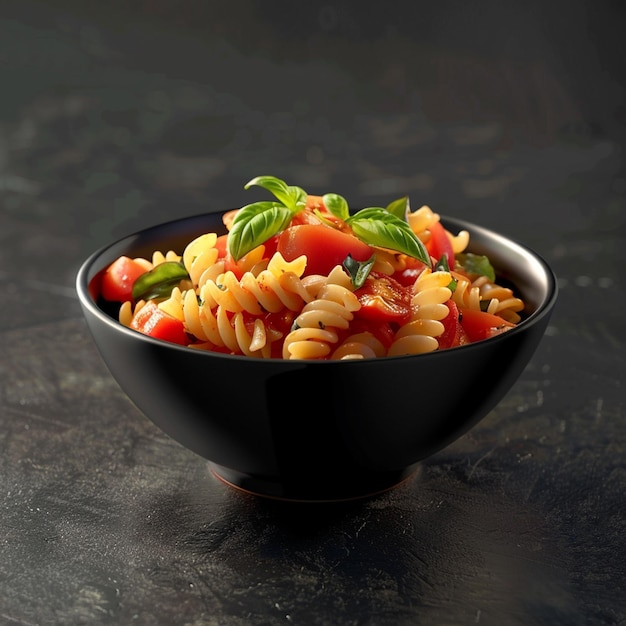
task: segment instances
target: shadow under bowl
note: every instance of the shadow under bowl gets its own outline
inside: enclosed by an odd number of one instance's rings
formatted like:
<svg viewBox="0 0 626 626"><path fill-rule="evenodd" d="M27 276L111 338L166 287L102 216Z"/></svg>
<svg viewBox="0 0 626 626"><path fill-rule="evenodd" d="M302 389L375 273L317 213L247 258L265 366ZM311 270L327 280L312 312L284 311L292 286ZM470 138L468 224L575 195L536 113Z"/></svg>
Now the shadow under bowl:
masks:
<svg viewBox="0 0 626 626"><path fill-rule="evenodd" d="M112 375L137 408L173 439L209 461L213 473L231 486L267 497L299 501L342 501L370 496L397 485L415 471L417 464L463 435L496 406L520 376L542 339L557 298L556 278L547 263L532 250L497 233L465 221L442 217L442 222L450 231L468 230L471 235L469 251L488 255L500 279L511 283L526 305L523 320L513 330L484 341L456 348L419 355L350 361L311 361L267 360L199 351L151 338L125 327L103 306L94 287L98 274L120 255L151 257L153 250L182 252L187 243L204 232L225 232L221 213L208 213L161 224L125 237L91 254L78 270L76 285L81 306L92 337Z"/></svg>

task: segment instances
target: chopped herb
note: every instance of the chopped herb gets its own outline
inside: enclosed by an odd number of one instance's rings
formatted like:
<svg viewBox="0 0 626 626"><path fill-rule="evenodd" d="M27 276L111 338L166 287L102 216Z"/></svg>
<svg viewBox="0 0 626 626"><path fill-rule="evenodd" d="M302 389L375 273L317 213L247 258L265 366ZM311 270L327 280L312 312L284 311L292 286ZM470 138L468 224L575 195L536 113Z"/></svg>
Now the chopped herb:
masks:
<svg viewBox="0 0 626 626"><path fill-rule="evenodd" d="M484 255L479 255L468 252L469 253L458 254L457 259L462 266L468 273L482 275L486 276L490 281L495 282L496 277L494 269L488 257Z"/></svg>
<svg viewBox="0 0 626 626"><path fill-rule="evenodd" d="M352 285L357 289L363 286L374 264L376 258L374 254L367 261L361 262L357 261L349 254L344 261L343 266L350 276Z"/></svg>

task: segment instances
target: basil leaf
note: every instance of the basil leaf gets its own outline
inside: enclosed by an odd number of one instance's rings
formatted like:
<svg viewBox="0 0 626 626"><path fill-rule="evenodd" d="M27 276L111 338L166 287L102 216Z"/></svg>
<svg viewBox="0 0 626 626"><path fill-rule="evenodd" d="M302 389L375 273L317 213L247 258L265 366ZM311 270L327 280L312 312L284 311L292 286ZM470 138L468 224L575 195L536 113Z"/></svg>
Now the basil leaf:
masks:
<svg viewBox="0 0 626 626"><path fill-rule="evenodd" d="M323 196L323 201L325 206L331 214L345 222L350 216L348 204L344 197L333 193L328 193Z"/></svg>
<svg viewBox="0 0 626 626"><path fill-rule="evenodd" d="M457 257L458 261L467 272L471 274L477 274L486 276L490 281L495 282L496 276L495 271L488 257L484 255L477 255L469 252L458 254Z"/></svg>
<svg viewBox="0 0 626 626"><path fill-rule="evenodd" d="M255 185L262 187L274 195L281 203L294 212L305 206L306 202L306 192L298 186L290 186L284 181L272 176L258 176L247 183L244 187L246 190Z"/></svg>
<svg viewBox="0 0 626 626"><path fill-rule="evenodd" d="M441 256L441 257L435 264L433 271L450 271L450 269L447 254L445 254Z"/></svg>
<svg viewBox="0 0 626 626"><path fill-rule="evenodd" d="M449 268L448 258L445 253L434 265L433 271L443 271L450 272L450 266ZM447 286L453 293L456 289L458 282L454 277Z"/></svg>
<svg viewBox="0 0 626 626"><path fill-rule="evenodd" d="M158 298L168 297L174 287L178 285L181 280L189 278L188 272L182 262L172 261L164 262L156 266L151 270L139 276L133 284L132 295L135 300L145 299L146 300Z"/></svg>
<svg viewBox="0 0 626 626"><path fill-rule="evenodd" d="M371 207L359 211L346 221L350 226L354 234L367 244L394 250L411 256L430 266L430 257L424 245L407 223L384 209L377 207Z"/></svg>
<svg viewBox="0 0 626 626"><path fill-rule="evenodd" d="M360 288L364 283L370 273L375 261L376 257L374 253L367 261L361 262L357 261L349 254L343 262L343 266L346 270L351 278L351 282L356 289Z"/></svg>
<svg viewBox="0 0 626 626"><path fill-rule="evenodd" d="M403 221L407 222L407 215L410 211L410 205L408 195L391 202L387 205L386 210L393 215L394 215Z"/></svg>
<svg viewBox="0 0 626 626"><path fill-rule="evenodd" d="M307 193L301 188L297 186L290 186L289 189L292 200L292 204L287 206L295 213L299 212L300 210L306 206L307 197Z"/></svg>
<svg viewBox="0 0 626 626"><path fill-rule="evenodd" d="M262 201L242 207L235 216L228 235L228 249L235 262L253 249L284 229L290 222L293 214L288 208L279 203L271 201Z"/></svg>

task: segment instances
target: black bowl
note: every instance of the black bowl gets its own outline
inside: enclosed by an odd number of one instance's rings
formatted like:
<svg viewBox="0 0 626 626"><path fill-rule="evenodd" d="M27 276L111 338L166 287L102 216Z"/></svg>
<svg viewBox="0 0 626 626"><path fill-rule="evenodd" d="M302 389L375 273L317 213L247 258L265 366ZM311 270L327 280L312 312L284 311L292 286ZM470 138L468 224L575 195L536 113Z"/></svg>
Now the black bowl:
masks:
<svg viewBox="0 0 626 626"><path fill-rule="evenodd" d="M533 355L545 331L557 298L556 277L543 259L528 248L487 229L457 219L441 218L450 231L468 230L471 235L469 251L488 255L501 278L512 283L527 305L523 321L508 332L474 344L425 354L354 361L309 361L267 360L199 351L154 339L122 326L101 307L90 283L99 272L120 255L151 257L153 250L181 252L187 243L204 232L225 232L220 212L189 217L156 226L128 236L93 253L82 265L77 276L77 291L90 332L111 373L136 406L163 431L185 447L207 459L214 473L228 484L264 496L299 501L331 501L366 497L394 486L413 473L420 461L445 447L466 432L495 407L513 385Z"/></svg>

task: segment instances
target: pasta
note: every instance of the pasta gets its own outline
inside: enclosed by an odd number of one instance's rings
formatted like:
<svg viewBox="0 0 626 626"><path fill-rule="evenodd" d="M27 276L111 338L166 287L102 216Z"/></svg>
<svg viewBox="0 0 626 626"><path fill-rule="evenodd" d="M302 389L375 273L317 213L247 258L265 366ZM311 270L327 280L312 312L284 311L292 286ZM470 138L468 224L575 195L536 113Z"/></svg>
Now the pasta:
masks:
<svg viewBox="0 0 626 626"><path fill-rule="evenodd" d="M523 319L525 304L511 286L500 284L491 272L464 265L471 234L463 229L455 234L444 228L439 215L426 205L407 215L401 226L402 237L406 238L406 227L424 256L416 257L415 248L403 246L393 247L401 237L378 244L359 240L347 214L330 214L321 196L307 197L306 204L292 210L300 218L278 228L276 234L253 240L236 257L231 253L230 238L237 229L237 210L224 214L225 235L207 231L189 242L182 251L154 252L150 258L128 259L147 286L135 296L120 288L118 322L157 338L169 338L160 325L177 327L176 341L193 349L264 359L329 360L355 360L421 354L464 345L509 330ZM139 320L148 313L161 316L147 325ZM375 219L377 210L368 209L367 219ZM296 188L284 187L283 199ZM487 258L481 258L483 266L491 267ZM148 311L150 299L157 303ZM113 280L106 271L103 280ZM333 238L324 239L333 230Z"/></svg>
<svg viewBox="0 0 626 626"><path fill-rule="evenodd" d="M185 290L175 287L167 299L159 303L159 309L182 322L186 331L198 340L192 347L210 350L226 349L232 353L267 358L271 356L271 345L283 336L281 332L266 324L261 317L267 312L277 313L285 310L300 311L304 303L313 298L299 278L304 269L305 259L286 262L278 252L256 276L247 270L239 280L231 270L223 271L223 263L213 263L218 269L211 273L212 266L202 267L196 275L198 287ZM186 267L193 268L193 263L202 256L192 254L200 240L193 240L191 252L187 248L182 258L187 260ZM246 324L245 313L255 318L251 324ZM128 311L124 310L124 317L128 320Z"/></svg>
<svg viewBox="0 0 626 626"><path fill-rule="evenodd" d="M440 222L440 215L436 213L428 206L424 204L421 208L407 216L407 220L412 229L423 242L428 242L431 236L430 230L435 223ZM469 242L469 231L462 230L455 234L446 231L451 243L453 251L457 253L463 252L466 248Z"/></svg>
<svg viewBox="0 0 626 626"><path fill-rule="evenodd" d="M386 356L387 352L383 343L372 332L364 331L359 333L355 333L347 336L340 345L336 347L331 356L332 360L361 359L380 357Z"/></svg>
<svg viewBox="0 0 626 626"><path fill-rule="evenodd" d="M405 354L417 354L434 351L439 347L437 337L443 334L444 326L441 320L445 319L449 313L449 308L444 304L451 298L452 292L448 285L452 282L451 274L446 271L433 271L427 268L420 274L413 287L413 294L411 300L411 316L408 322L401 326L395 335L394 340L388 351L388 355L393 356Z"/></svg>
<svg viewBox="0 0 626 626"><path fill-rule="evenodd" d="M457 285L452 297L457 305L474 310L482 310L485 303L484 310L488 313L501 316L504 320L517 324L521 319L521 313L525 306L524 301L515 295L511 288L496 284L483 275L474 278L454 271L453 275L457 281Z"/></svg>
<svg viewBox="0 0 626 626"><path fill-rule="evenodd" d="M348 329L354 316L353 312L358 310L360 306L358 299L346 283L345 274L339 265L331 271L327 279L323 281L313 300L305 304L301 312L295 320L294 327L285 338L283 345L283 359L304 359L323 358L329 355L333 344L337 344L339 337L338 331Z"/></svg>

